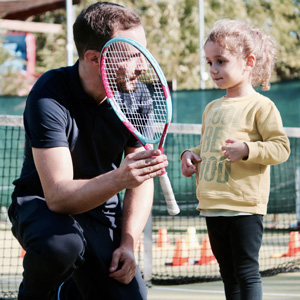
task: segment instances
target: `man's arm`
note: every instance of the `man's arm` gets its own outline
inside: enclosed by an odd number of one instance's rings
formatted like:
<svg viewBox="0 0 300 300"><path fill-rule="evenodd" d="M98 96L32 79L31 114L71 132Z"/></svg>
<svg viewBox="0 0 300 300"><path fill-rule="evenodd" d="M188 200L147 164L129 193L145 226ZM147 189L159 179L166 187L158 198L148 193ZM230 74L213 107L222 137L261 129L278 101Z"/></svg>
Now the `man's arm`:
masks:
<svg viewBox="0 0 300 300"><path fill-rule="evenodd" d="M76 214L85 212L98 206L104 203L117 193L126 188L130 189L138 186L150 178L160 175L163 168L167 166L167 160L165 155L161 155L159 150L144 151L134 152L127 155L119 168L110 172L95 177L90 179L83 179L73 180L73 166L70 153L68 147L57 147L55 148L47 148L43 149L33 148L34 161L41 181L46 201L49 209L55 212L66 214Z"/></svg>
<svg viewBox="0 0 300 300"><path fill-rule="evenodd" d="M153 178L144 182L140 185L132 189L127 189L125 194L123 206L122 238L120 247L113 253L113 257L110 269L110 276L115 279L125 284L130 282L134 277L136 270L136 264L134 258L134 249L149 217L153 202L153 197L154 189ZM125 154L140 152L144 148L128 148ZM119 270L116 269L121 266Z"/></svg>

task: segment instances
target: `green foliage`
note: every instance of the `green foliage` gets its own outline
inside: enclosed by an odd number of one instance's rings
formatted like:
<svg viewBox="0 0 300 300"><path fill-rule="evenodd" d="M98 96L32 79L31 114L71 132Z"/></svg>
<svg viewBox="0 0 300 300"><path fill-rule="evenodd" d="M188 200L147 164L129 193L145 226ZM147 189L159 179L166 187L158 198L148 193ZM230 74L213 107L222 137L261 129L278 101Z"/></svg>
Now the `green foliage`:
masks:
<svg viewBox="0 0 300 300"><path fill-rule="evenodd" d="M178 89L200 89L200 46L204 42L199 40L199 0L114 0L113 2L120 4L136 11L140 16L146 32L148 44L148 48L161 66L169 82L176 78ZM205 34L207 34L213 23L220 18L242 19L253 25L262 27L273 35L277 41L279 52L273 79L278 80L300 78L300 0L204 0L205 28ZM28 19L33 21L62 24L64 29L60 34L35 34L37 42L37 73L42 73L50 69L66 65L66 16L64 8ZM77 16L82 8L87 5L96 2L93 0L83 0L81 4L75 6ZM207 88L215 87L209 79L206 83Z"/></svg>
<svg viewBox="0 0 300 300"><path fill-rule="evenodd" d="M63 30L59 34L55 34L47 33L49 34L37 33L35 34L36 40L37 49L36 56L37 61L36 70L37 73L41 74L45 72L50 69L57 68L61 67L66 65L67 61L66 54L66 14L64 9L60 9L54 11L48 12L42 15L37 16L30 19L30 21L39 22L51 23L58 24L62 24Z"/></svg>
<svg viewBox="0 0 300 300"><path fill-rule="evenodd" d="M244 20L255 26L263 27L267 31L271 33L275 38L278 44L278 56L274 73L273 80L282 80L300 78L300 1L280 0L213 0L211 1L205 1L205 32L207 34L213 23L220 18L227 18ZM206 87L214 87L212 82L208 80Z"/></svg>
<svg viewBox="0 0 300 300"><path fill-rule="evenodd" d="M278 54L275 72L276 79L281 80L300 78L300 1L280 0L275 0L261 1L255 0L257 1L247 1L247 9L249 18L254 25L263 27L273 35L278 44Z"/></svg>

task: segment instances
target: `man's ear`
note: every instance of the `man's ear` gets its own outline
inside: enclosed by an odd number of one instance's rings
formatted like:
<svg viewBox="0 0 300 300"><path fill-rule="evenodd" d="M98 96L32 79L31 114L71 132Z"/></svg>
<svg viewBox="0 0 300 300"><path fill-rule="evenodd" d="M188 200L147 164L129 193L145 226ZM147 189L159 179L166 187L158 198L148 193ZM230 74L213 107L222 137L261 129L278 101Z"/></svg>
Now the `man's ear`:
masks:
<svg viewBox="0 0 300 300"><path fill-rule="evenodd" d="M94 64L98 65L99 63L99 59L100 53L98 51L92 50L87 50L84 55L84 59L90 64L94 65Z"/></svg>

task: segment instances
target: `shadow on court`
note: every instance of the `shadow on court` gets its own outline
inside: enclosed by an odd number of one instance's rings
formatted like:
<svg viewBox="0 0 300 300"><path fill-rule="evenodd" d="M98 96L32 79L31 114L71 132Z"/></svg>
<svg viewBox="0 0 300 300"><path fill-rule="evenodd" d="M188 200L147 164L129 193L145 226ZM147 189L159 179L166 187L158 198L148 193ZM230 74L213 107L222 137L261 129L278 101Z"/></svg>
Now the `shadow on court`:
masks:
<svg viewBox="0 0 300 300"><path fill-rule="evenodd" d="M222 281L215 281L217 282L200 283L183 285L161 286L154 285L148 289L148 300L220 300L225 300ZM263 277L263 289L264 293L263 300L300 300L300 271L295 273L290 273L280 274L270 277Z"/></svg>

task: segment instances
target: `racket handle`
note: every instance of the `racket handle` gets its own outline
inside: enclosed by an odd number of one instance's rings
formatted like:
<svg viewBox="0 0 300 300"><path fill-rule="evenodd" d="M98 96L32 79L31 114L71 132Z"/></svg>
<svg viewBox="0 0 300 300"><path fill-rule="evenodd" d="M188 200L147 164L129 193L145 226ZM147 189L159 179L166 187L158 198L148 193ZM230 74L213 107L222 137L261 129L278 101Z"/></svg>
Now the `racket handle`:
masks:
<svg viewBox="0 0 300 300"><path fill-rule="evenodd" d="M180 210L177 204L169 178L166 171L163 175L159 176L160 183L165 199L168 213L170 214L168 215L177 215L180 211Z"/></svg>

